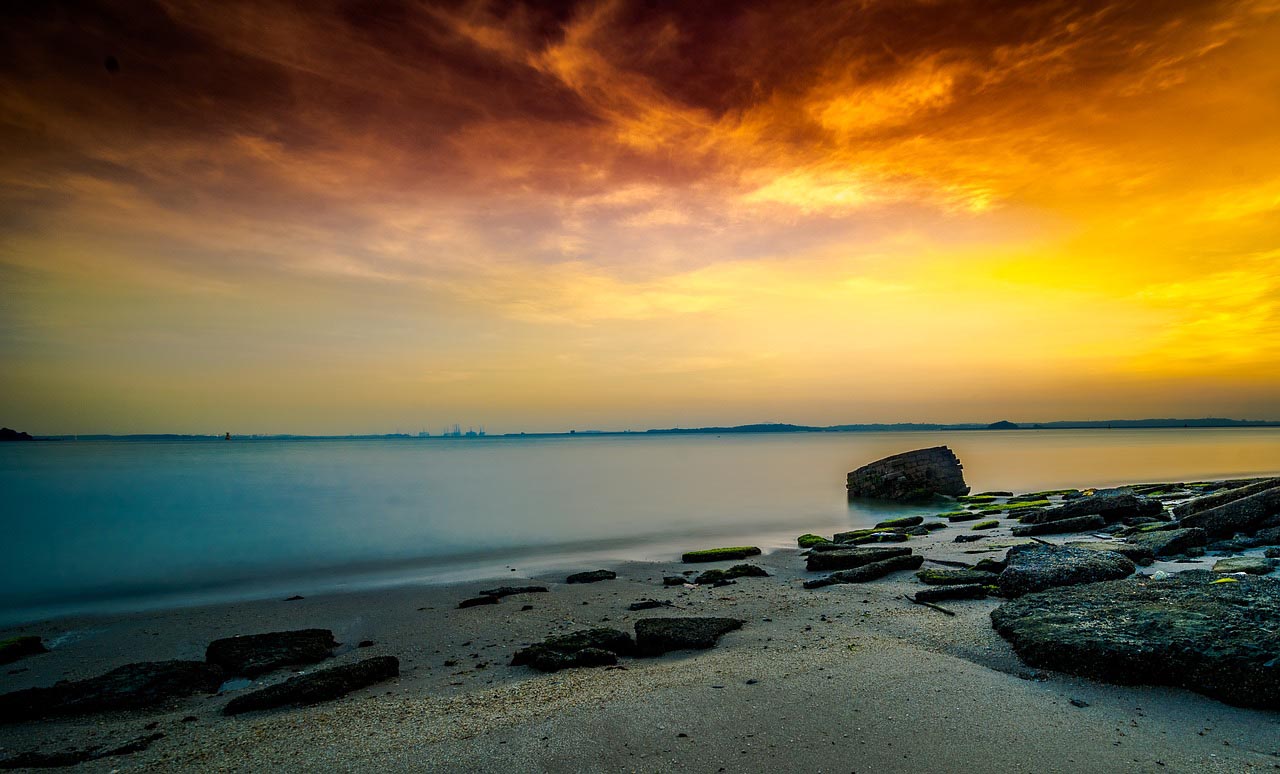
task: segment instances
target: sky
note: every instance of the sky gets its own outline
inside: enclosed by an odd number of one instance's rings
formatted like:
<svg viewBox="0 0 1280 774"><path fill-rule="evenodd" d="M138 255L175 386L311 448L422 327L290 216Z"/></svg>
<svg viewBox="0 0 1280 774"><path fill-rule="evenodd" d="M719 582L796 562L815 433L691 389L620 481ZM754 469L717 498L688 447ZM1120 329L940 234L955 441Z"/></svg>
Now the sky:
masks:
<svg viewBox="0 0 1280 774"><path fill-rule="evenodd" d="M335 2L331 0L19 2L0 11L0 423L35 432L432 432L455 422L500 432L663 427L781 421L809 424L1221 416L1280 420L1280 0L1093 2L827 1Z"/></svg>

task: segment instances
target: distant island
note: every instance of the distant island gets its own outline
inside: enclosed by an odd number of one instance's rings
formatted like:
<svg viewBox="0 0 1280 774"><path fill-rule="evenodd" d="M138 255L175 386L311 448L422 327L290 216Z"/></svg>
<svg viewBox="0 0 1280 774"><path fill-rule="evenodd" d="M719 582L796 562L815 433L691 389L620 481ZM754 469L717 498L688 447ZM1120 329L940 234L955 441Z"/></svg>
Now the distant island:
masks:
<svg viewBox="0 0 1280 774"><path fill-rule="evenodd" d="M524 438L624 436L873 432L1022 430L1214 428L1278 427L1280 420L1243 420L1223 418L1151 418L1147 419L1128 419L1061 421L1021 424L1005 420L988 423L877 423L812 426L783 423L760 423L732 426L715 426L684 428L657 428L640 431L624 430L573 430L558 432L517 432L501 434L469 433L461 434L447 433L440 435L398 433L341 435L258 434L91 434L32 436L4 428L0 433L0 440L223 440L229 435L235 440L370 440L394 439L415 440L427 439L470 440Z"/></svg>

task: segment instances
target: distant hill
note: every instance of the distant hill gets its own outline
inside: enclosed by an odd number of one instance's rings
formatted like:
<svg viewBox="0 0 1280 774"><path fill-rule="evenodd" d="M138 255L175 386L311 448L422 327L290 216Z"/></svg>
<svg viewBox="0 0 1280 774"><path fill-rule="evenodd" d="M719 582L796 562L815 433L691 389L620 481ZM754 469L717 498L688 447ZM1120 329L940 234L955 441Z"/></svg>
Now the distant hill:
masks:
<svg viewBox="0 0 1280 774"><path fill-rule="evenodd" d="M1001 420L988 425L986 429L993 430L1013 430L1020 429L1020 426L1012 422L1005 420Z"/></svg>
<svg viewBox="0 0 1280 774"><path fill-rule="evenodd" d="M9 441L30 441L34 440L32 436L25 432L17 431L7 427L4 427L0 429L0 442Z"/></svg>

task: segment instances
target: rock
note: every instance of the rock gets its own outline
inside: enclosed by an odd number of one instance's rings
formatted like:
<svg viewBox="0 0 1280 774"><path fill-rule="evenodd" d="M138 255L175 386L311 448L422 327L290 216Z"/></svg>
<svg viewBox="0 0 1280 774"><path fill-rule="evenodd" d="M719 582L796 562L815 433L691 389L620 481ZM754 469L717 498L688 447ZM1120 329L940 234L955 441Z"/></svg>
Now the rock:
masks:
<svg viewBox="0 0 1280 774"><path fill-rule="evenodd" d="M666 606L671 606L671 603L653 599L645 599L631 603L628 607L628 611L638 611L650 609L654 609Z"/></svg>
<svg viewBox="0 0 1280 774"><path fill-rule="evenodd" d="M849 498L867 498L884 499L903 502L927 499L935 495L958 496L966 494L970 491L963 478L962 466L953 452L944 445L931 448L916 450L884 458L854 470L847 475L847 490Z"/></svg>
<svg viewBox="0 0 1280 774"><path fill-rule="evenodd" d="M214 693L227 675L219 666L196 661L164 661L128 664L87 680L61 682L51 687L26 689L0 695L0 723L13 723L53 716L70 716L112 711L150 708L196 693Z"/></svg>
<svg viewBox="0 0 1280 774"><path fill-rule="evenodd" d="M909 527L902 530L903 534L911 536L921 536L928 535L931 530L925 526L921 525L919 526Z"/></svg>
<svg viewBox="0 0 1280 774"><path fill-rule="evenodd" d="M896 571L917 569L923 564L923 557L916 555L898 555L850 569L833 573L823 578L806 581L803 585L807 590L835 584L860 583L878 579Z"/></svg>
<svg viewBox="0 0 1280 774"><path fill-rule="evenodd" d="M758 547L748 546L731 547L710 549L682 553L682 562L689 563L712 562L726 560L743 559L763 553Z"/></svg>
<svg viewBox="0 0 1280 774"><path fill-rule="evenodd" d="M952 542L959 543L965 543L974 542L985 539L989 536L987 535L957 535Z"/></svg>
<svg viewBox="0 0 1280 774"><path fill-rule="evenodd" d="M19 441L34 441L33 437L25 432L17 431L7 427L2 427L0 430L0 442Z"/></svg>
<svg viewBox="0 0 1280 774"><path fill-rule="evenodd" d="M1065 544L1072 547L1098 551L1108 551L1121 554L1136 564L1145 566L1151 564L1154 559L1154 554L1150 547L1142 545L1136 545L1121 543L1099 541L1095 542L1072 542Z"/></svg>
<svg viewBox="0 0 1280 774"><path fill-rule="evenodd" d="M840 542L845 545L858 545L870 543L890 543L905 542L909 539L908 535L902 532L894 531L884 531L880 532L873 532L855 537L852 537Z"/></svg>
<svg viewBox="0 0 1280 774"><path fill-rule="evenodd" d="M768 572L757 566L745 563L732 566L726 570L714 569L703 572L693 581L698 584L707 584L743 577L770 577Z"/></svg>
<svg viewBox="0 0 1280 774"><path fill-rule="evenodd" d="M284 599L283 601L300 601L306 598L300 595L294 595Z"/></svg>
<svg viewBox="0 0 1280 774"><path fill-rule="evenodd" d="M1280 486L1275 486L1248 496L1234 500L1219 506L1183 517L1180 522L1182 527L1200 527L1212 536L1230 537L1237 532L1250 532L1262 520L1280 511Z"/></svg>
<svg viewBox="0 0 1280 774"><path fill-rule="evenodd" d="M922 524L925 519L921 516L910 516L890 519L879 522L874 527L878 529L883 528L905 528L917 526Z"/></svg>
<svg viewBox="0 0 1280 774"><path fill-rule="evenodd" d="M963 585L953 585L939 586L920 590L915 593L914 598L916 602L936 602L957 599L977 599L986 597L986 586L982 584L965 584Z"/></svg>
<svg viewBox="0 0 1280 774"><path fill-rule="evenodd" d="M377 656L354 663L322 669L292 677L282 683L251 692L233 699L223 709L223 715L232 715L287 706L305 706L335 699L362 688L397 677L399 673L399 660L392 656Z"/></svg>
<svg viewBox="0 0 1280 774"><path fill-rule="evenodd" d="M967 569L936 569L931 568L918 571L915 576L923 583L930 585L992 584L996 582L998 575L993 573Z"/></svg>
<svg viewBox="0 0 1280 774"><path fill-rule="evenodd" d="M1181 519L1205 511L1213 509L1226 504L1267 490L1280 485L1280 479L1272 478L1252 482L1242 486L1234 487L1199 497L1177 506L1172 509L1174 515Z"/></svg>
<svg viewBox="0 0 1280 774"><path fill-rule="evenodd" d="M1280 545L1280 527L1271 527L1273 528L1260 529L1255 533L1254 538L1255 542L1259 545Z"/></svg>
<svg viewBox="0 0 1280 774"><path fill-rule="evenodd" d="M1271 558L1252 556L1242 556L1223 559L1216 562L1211 570L1215 573L1246 573L1254 575L1265 575L1273 571L1277 563Z"/></svg>
<svg viewBox="0 0 1280 774"><path fill-rule="evenodd" d="M284 667L306 665L319 662L332 656L332 652L338 645L331 631L326 629L305 629L226 638L211 642L206 650L206 662L222 667L229 675L253 677Z"/></svg>
<svg viewBox="0 0 1280 774"><path fill-rule="evenodd" d="M635 644L629 635L619 630L608 628L596 628L548 638L541 643L519 650L514 654L511 666L527 665L542 671L551 672L570 667L610 665L616 663L617 655L632 655L635 650Z"/></svg>
<svg viewBox="0 0 1280 774"><path fill-rule="evenodd" d="M807 549L817 545L831 543L828 539L818 535L809 533L797 537L797 546L802 549Z"/></svg>
<svg viewBox="0 0 1280 774"><path fill-rule="evenodd" d="M1100 516L1108 523L1131 517L1149 517L1162 513L1163 507L1159 501L1136 494L1126 489L1098 490L1092 495L1065 502L1057 506L1023 514L1020 520L1025 524L1039 524L1073 518L1088 516Z"/></svg>
<svg viewBox="0 0 1280 774"><path fill-rule="evenodd" d="M1149 549L1153 555L1159 557L1176 555L1185 552L1188 548L1205 545L1207 541L1207 533L1201 528L1185 528L1181 529L1147 531L1129 535L1126 539L1129 544Z"/></svg>
<svg viewBox="0 0 1280 774"><path fill-rule="evenodd" d="M947 515L948 522L957 523L980 520L985 514L981 511L961 511Z"/></svg>
<svg viewBox="0 0 1280 774"><path fill-rule="evenodd" d="M1275 659L1280 652L1280 580L1244 576L1227 583L1212 583L1216 576L1202 571L1186 571L1163 580L1129 579L1060 588L1029 595L1003 605L991 613L993 625L1027 664L1114 683L1168 685L1188 688L1234 705L1280 710L1280 670Z"/></svg>
<svg viewBox="0 0 1280 774"><path fill-rule="evenodd" d="M689 582L684 576L664 576L663 581L663 586L682 586Z"/></svg>
<svg viewBox="0 0 1280 774"><path fill-rule="evenodd" d="M548 593L548 588L544 586L504 586L493 589L480 591L480 595L503 598L514 595L533 593Z"/></svg>
<svg viewBox="0 0 1280 774"><path fill-rule="evenodd" d="M997 584L1002 595L1011 598L1053 587L1099 582L1127 577L1137 569L1132 561L1116 553L1063 546L1030 544L1011 548L1006 556L1007 567L998 577Z"/></svg>
<svg viewBox="0 0 1280 774"><path fill-rule="evenodd" d="M165 737L165 733L154 733L105 749L101 746L47 753L32 751L22 753L0 760L0 769L39 768L57 768L68 767L91 761L130 754L146 750L154 742Z"/></svg>
<svg viewBox="0 0 1280 774"><path fill-rule="evenodd" d="M490 605L499 603L502 598L495 596L480 596L463 600L458 603L457 608L461 609L484 605Z"/></svg>
<svg viewBox="0 0 1280 774"><path fill-rule="evenodd" d="M572 584L593 583L617 578L616 572L602 569L598 570L581 572L569 575L566 579L565 583Z"/></svg>
<svg viewBox="0 0 1280 774"><path fill-rule="evenodd" d="M673 650L705 649L713 647L722 634L741 628L743 622L738 618L655 618L641 619L635 623L636 641L636 656L653 657Z"/></svg>
<svg viewBox="0 0 1280 774"><path fill-rule="evenodd" d="M1050 534L1059 534L1090 531L1096 530L1107 525L1104 517L1097 515L1089 515L1063 519L1042 523L1022 524L1016 525L1011 529L1014 537L1023 537Z"/></svg>
<svg viewBox="0 0 1280 774"><path fill-rule="evenodd" d="M989 491L985 492L981 492L976 495L978 497L990 497L994 498L1001 497L1013 497L1014 493L1010 491Z"/></svg>
<svg viewBox="0 0 1280 774"><path fill-rule="evenodd" d="M988 520L986 521L978 522L970 527L971 530L978 531L997 528L999 525L999 521L995 520Z"/></svg>
<svg viewBox="0 0 1280 774"><path fill-rule="evenodd" d="M12 663L24 657L48 652L43 643L41 638L37 636L19 636L0 641L0 665Z"/></svg>
<svg viewBox="0 0 1280 774"><path fill-rule="evenodd" d="M1268 548L1264 553L1264 557L1272 559L1276 559L1280 558L1280 548Z"/></svg>
<svg viewBox="0 0 1280 774"><path fill-rule="evenodd" d="M371 640L362 640L357 644L357 648L366 648L375 646L377 644Z"/></svg>
<svg viewBox="0 0 1280 774"><path fill-rule="evenodd" d="M1003 571L1007 565L1005 561L987 557L979 560L972 569L976 571L993 573L997 575Z"/></svg>
<svg viewBox="0 0 1280 774"><path fill-rule="evenodd" d="M1205 552L1215 552L1221 554L1235 554L1242 553L1257 546L1257 542L1251 538L1240 536L1231 539L1219 540L1204 546Z"/></svg>
<svg viewBox="0 0 1280 774"><path fill-rule="evenodd" d="M883 546L885 547L859 547L814 553L807 557L806 569L810 571L828 571L854 568L893 557L912 554L912 548Z"/></svg>

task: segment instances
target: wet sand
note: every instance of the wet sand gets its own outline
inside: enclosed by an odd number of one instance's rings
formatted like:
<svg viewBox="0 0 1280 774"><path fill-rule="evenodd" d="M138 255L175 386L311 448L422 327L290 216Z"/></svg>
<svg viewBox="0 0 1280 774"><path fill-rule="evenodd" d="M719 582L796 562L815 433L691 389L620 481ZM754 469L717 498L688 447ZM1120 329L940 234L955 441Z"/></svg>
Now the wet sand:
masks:
<svg viewBox="0 0 1280 774"><path fill-rule="evenodd" d="M331 628L344 645L330 665L388 653L401 660L401 677L323 705L228 717L219 714L228 700L248 688L230 688L220 696L194 696L165 711L114 714L0 727L0 754L120 743L147 734L152 721L165 736L144 752L92 761L82 771L666 771L1161 772L1280 771L1280 714L1237 708L1176 688L1110 686L1025 667L990 627L988 615L1000 600L947 601L954 618L903 599L922 587L908 571L866 584L803 590L804 562L798 551L784 549L753 560L774 577L741 579L726 587L662 587L662 576L732 564L629 563L610 567L620 578L587 585L565 585L565 572L597 568L582 565L525 580L516 573L491 581L338 594L292 601L273 600L118 616L62 619L3 632L40 634L53 650L3 667L0 691L91 676L128 662L203 658L206 643L219 637L305 627ZM549 675L508 664L515 649L548 636L600 625L629 631L640 617L729 615L746 621L742 629L725 635L715 649L642 660L622 659L619 668L573 669ZM972 562L983 556L1003 556L1010 520L986 540L968 544L951 543L964 524L910 541L916 552L935 559ZM511 596L496 604L456 610L457 602L487 588L527 581L548 585L550 593ZM630 613L626 606L644 597L668 601L676 607ZM280 682L291 674L286 670L259 678L258 685Z"/></svg>

